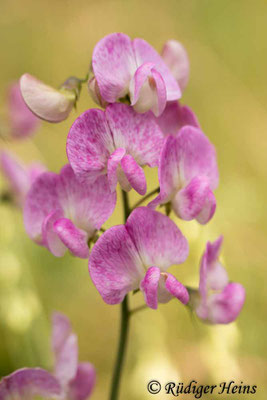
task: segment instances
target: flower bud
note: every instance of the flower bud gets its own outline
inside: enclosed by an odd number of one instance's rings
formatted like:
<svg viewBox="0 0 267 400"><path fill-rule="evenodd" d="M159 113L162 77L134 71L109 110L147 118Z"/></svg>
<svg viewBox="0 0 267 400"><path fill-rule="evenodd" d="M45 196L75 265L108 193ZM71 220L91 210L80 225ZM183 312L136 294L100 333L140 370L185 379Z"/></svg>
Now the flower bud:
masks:
<svg viewBox="0 0 267 400"><path fill-rule="evenodd" d="M45 84L29 74L24 74L20 79L20 87L21 93L25 102L31 111L41 119L51 122L61 122L67 118L75 104L77 96L74 90L78 90L76 81L76 88L73 90L74 81L67 80L58 91L57 90Z"/></svg>
<svg viewBox="0 0 267 400"><path fill-rule="evenodd" d="M99 87L95 78L95 76L88 81L88 89L89 93L96 104L97 104L104 108L106 107L108 103L103 99L100 93Z"/></svg>

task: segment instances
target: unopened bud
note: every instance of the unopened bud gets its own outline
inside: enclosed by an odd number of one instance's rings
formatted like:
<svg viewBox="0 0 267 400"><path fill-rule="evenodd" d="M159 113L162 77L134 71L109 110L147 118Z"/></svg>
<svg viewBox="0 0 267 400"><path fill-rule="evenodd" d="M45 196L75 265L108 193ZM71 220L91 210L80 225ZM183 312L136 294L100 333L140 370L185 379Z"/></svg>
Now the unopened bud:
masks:
<svg viewBox="0 0 267 400"><path fill-rule="evenodd" d="M94 77L90 79L88 83L88 89L89 93L96 104L97 104L104 108L106 107L108 103L103 99L100 93L99 87L95 78L96 77Z"/></svg>

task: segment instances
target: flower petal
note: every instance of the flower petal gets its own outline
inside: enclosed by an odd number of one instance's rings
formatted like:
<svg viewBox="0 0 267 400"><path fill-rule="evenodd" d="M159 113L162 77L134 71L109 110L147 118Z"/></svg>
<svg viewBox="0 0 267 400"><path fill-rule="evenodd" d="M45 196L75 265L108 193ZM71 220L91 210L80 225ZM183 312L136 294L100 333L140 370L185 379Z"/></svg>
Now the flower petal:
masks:
<svg viewBox="0 0 267 400"><path fill-rule="evenodd" d="M172 201L172 206L176 214L182 219L187 220L191 220L197 217L202 211L205 205L210 192L209 185L209 181L207 177L203 176L197 176L193 178L187 186L180 190ZM203 223L208 222L207 220Z"/></svg>
<svg viewBox="0 0 267 400"><path fill-rule="evenodd" d="M8 92L8 96L7 100L8 104L8 112L11 131L12 136L19 138L24 138L32 135L38 128L40 124L40 120L32 113L26 105L21 94L19 83L14 83L9 87Z"/></svg>
<svg viewBox="0 0 267 400"><path fill-rule="evenodd" d="M44 219L53 211L58 210L62 210L58 197L57 192L57 187L58 177L56 174L49 172L45 172L38 177L34 182L29 191L26 198L24 209L24 222L26 231L31 238L38 243L42 245L42 227Z"/></svg>
<svg viewBox="0 0 267 400"><path fill-rule="evenodd" d="M145 276L141 282L140 284L140 288L144 295L145 301L148 306L149 307L153 309L157 309L158 305L158 288L160 277L160 269L157 267L150 267L147 271Z"/></svg>
<svg viewBox="0 0 267 400"><path fill-rule="evenodd" d="M147 164L151 167L155 167L158 165L159 157L163 142L163 138L162 133L154 118L152 113L148 112L144 114L138 114L131 107L124 104L120 104L116 103L108 106L106 110L106 117L114 139L115 147L118 148L124 148L135 160L138 164L142 166Z"/></svg>
<svg viewBox="0 0 267 400"><path fill-rule="evenodd" d="M118 99L125 96L127 94L130 80L136 68L136 63L131 41L131 40L127 35L120 33L114 33L106 36L98 42L93 51L92 62L93 69L99 88L101 95L107 102L112 103Z"/></svg>
<svg viewBox="0 0 267 400"><path fill-rule="evenodd" d="M167 96L167 101L171 101L179 99L181 96L181 91L179 86L169 69L159 54L155 50L155 49L142 39L137 38L133 40L133 46L136 58L137 64L139 66L145 63L152 63L155 65L155 69L160 73L165 83Z"/></svg>
<svg viewBox="0 0 267 400"><path fill-rule="evenodd" d="M122 148L117 148L111 155L108 160L107 169L107 173L109 185L112 192L116 190L116 188L118 180L118 168L120 164L121 159L122 159L126 152L126 150Z"/></svg>
<svg viewBox="0 0 267 400"><path fill-rule="evenodd" d="M62 169L60 173L57 185L57 190L60 203L64 211L64 216L71 220L75 225L78 228L88 233L88 237L90 237L94 234L95 230L100 228L105 221L111 216L116 204L116 193L111 193L109 187L108 181L106 176L101 176L93 183L82 183L75 175L70 165L66 165Z"/></svg>
<svg viewBox="0 0 267 400"><path fill-rule="evenodd" d="M211 295L209 299L208 305L209 311L208 318L209 322L216 324L227 324L233 322L238 316L241 311L245 301L245 290L241 284L237 283L229 283L224 289L221 293Z"/></svg>
<svg viewBox="0 0 267 400"><path fill-rule="evenodd" d="M188 303L189 299L189 294L185 286L180 283L172 274L168 273L166 278L165 285L166 289L171 295L175 297L179 300L184 304L186 305Z"/></svg>
<svg viewBox="0 0 267 400"><path fill-rule="evenodd" d="M71 252L74 255L81 258L89 258L89 250L87 242L88 238L88 234L84 231L78 228L74 225L72 221L66 218L61 218L54 223L54 230L58 236L64 244Z"/></svg>
<svg viewBox="0 0 267 400"><path fill-rule="evenodd" d="M174 264L179 264L185 261L188 255L188 245L187 241L173 221L172 221L166 216L147 207L139 207L132 212L127 221L125 226L136 247L137 250L143 262L146 267L155 266L159 267L161 271L165 271L169 267Z"/></svg>
<svg viewBox="0 0 267 400"><path fill-rule="evenodd" d="M21 93L26 104L33 113L40 118L50 122L60 122L66 119L70 113L75 103L75 95L72 91L65 92L57 90L45 84L29 74L24 74L20 79L20 85Z"/></svg>
<svg viewBox="0 0 267 400"><path fill-rule="evenodd" d="M131 81L130 86L130 92L131 104L137 112L142 113L147 111L152 110L155 116L159 116L163 111L166 105L166 88L165 83L162 77L158 71L154 67L153 63L145 63L139 67L136 71L134 76Z"/></svg>
<svg viewBox="0 0 267 400"><path fill-rule="evenodd" d="M147 187L146 184L146 178L143 169L136 162L134 158L130 155L126 155L122 158L121 163L121 167L127 178L127 179L133 188L135 190L141 195L145 195Z"/></svg>
<svg viewBox="0 0 267 400"><path fill-rule="evenodd" d="M107 230L97 241L92 250L89 261L89 271L93 282L105 302L109 304L117 304L121 302L129 291L137 289L144 273L143 267L135 246L124 225L118 225Z"/></svg>
<svg viewBox="0 0 267 400"><path fill-rule="evenodd" d="M189 78L189 61L187 53L185 49L181 43L175 40L168 40L164 45L161 53L163 60L168 67L172 74L179 84L182 91L184 90L188 82Z"/></svg>
<svg viewBox="0 0 267 400"><path fill-rule="evenodd" d="M156 120L160 127L164 135L171 135L176 136L182 127L188 125L193 126L200 129L200 125L195 114L193 112L189 107L185 105L181 105L178 101L174 102L168 102L163 112Z"/></svg>
<svg viewBox="0 0 267 400"><path fill-rule="evenodd" d="M205 224L211 220L216 210L216 200L214 195L212 191L209 191L207 196L203 207L199 214L196 216L196 220L201 224Z"/></svg>
<svg viewBox="0 0 267 400"><path fill-rule="evenodd" d="M42 369L38 368L23 368L2 379L0 383L0 400L9 400L13 399L26 400L34 400L37 396L41 396L47 399L50 399L59 396L61 393L61 387L59 383L56 378L46 371Z"/></svg>
<svg viewBox="0 0 267 400"><path fill-rule="evenodd" d="M42 233L43 243L49 250L53 255L57 257L61 257L66 253L67 249L67 248L57 233L54 229L54 225L57 220L61 218L62 218L63 215L61 210L55 210L50 213L44 220L42 226Z"/></svg>
<svg viewBox="0 0 267 400"><path fill-rule="evenodd" d="M96 379L96 375L95 370L92 364L88 363L79 363L76 375L74 379L70 382L68 395L71 400L86 400L91 394L94 388Z"/></svg>
<svg viewBox="0 0 267 400"><path fill-rule="evenodd" d="M72 328L69 319L63 314L58 312L54 312L52 316L52 347L55 354L56 354L61 351L61 349L69 335L71 334L72 330Z"/></svg>
<svg viewBox="0 0 267 400"><path fill-rule="evenodd" d="M89 182L94 182L101 174L105 173L107 161L109 156L114 150L112 136L103 111L98 109L92 109L86 111L77 118L70 129L67 140L67 155L72 168L77 176L82 179L85 179Z"/></svg>

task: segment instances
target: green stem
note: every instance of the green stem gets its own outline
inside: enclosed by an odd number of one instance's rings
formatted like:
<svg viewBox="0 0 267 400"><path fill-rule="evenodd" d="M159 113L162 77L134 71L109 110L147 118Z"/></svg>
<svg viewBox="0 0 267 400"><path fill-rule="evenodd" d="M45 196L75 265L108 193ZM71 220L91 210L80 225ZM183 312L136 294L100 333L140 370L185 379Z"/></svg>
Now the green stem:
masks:
<svg viewBox="0 0 267 400"><path fill-rule="evenodd" d="M119 342L116 361L114 369L110 395L109 400L117 400L119 395L120 382L121 378L126 349L127 343L128 332L129 328L130 312L128 306L128 296L126 295L121 305L121 314L120 333ZM124 213L124 221L126 221L131 211L129 205L128 194L122 190L122 194Z"/></svg>
<svg viewBox="0 0 267 400"><path fill-rule="evenodd" d="M145 196L142 198L136 203L135 204L132 209L134 209L138 207L142 204L143 204L143 202L155 194L159 193L160 189L158 186L157 188L150 192Z"/></svg>

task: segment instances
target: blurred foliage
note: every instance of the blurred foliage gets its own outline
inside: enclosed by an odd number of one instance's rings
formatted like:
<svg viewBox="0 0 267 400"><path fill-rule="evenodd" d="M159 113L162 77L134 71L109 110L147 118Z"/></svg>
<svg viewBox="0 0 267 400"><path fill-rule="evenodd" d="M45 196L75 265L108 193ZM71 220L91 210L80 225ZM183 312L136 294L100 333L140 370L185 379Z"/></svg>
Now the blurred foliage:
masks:
<svg viewBox="0 0 267 400"><path fill-rule="evenodd" d="M93 47L102 36L115 31L122 31L133 37L143 37L159 50L168 38L178 39L186 46L191 62L191 78L182 101L194 109L205 132L217 148L221 180L216 194L218 207L214 219L205 227L175 220L190 242L190 255L186 263L171 270L187 285L197 285L199 260L207 240L214 240L222 233L225 237L223 252L224 261L232 280L240 281L247 289L247 300L243 311L237 322L228 326L206 326L190 316L186 308L174 301L160 307L158 311L147 310L133 317L122 392L129 400L150 398L146 391L146 383L154 377L163 383L173 379L184 383L194 379L201 383L219 383L227 379L258 386L257 400L265 400L267 367L266 326L267 292L265 286L267 275L266 249L267 237L267 186L267 87L266 82L267 60L267 0L146 0L102 0L54 1L26 0L1 0L0 15L1 72L0 76L1 106L3 111L6 86L26 71L57 87L70 75L86 76ZM59 310L69 316L78 335L81 360L89 360L97 366L98 382L93 399L105 399L107 395L117 341L119 308L104 304L90 280L86 262L67 255L60 259L55 258L46 250L33 244L25 234L20 211L6 205L0 206L0 375L5 375L22 366L39 366L50 368L52 364L50 349L50 315L53 310ZM26 161L41 159L51 170L58 172L66 160L65 143L69 127L79 113L94 106L84 87L77 109L66 122L56 125L44 123L35 138L24 141L1 143L1 147L8 147ZM122 222L121 201L106 227ZM157 171L147 171L150 190L157 185ZM141 294L130 298L132 305L142 304ZM138 195L131 193L131 202L138 200Z"/></svg>

